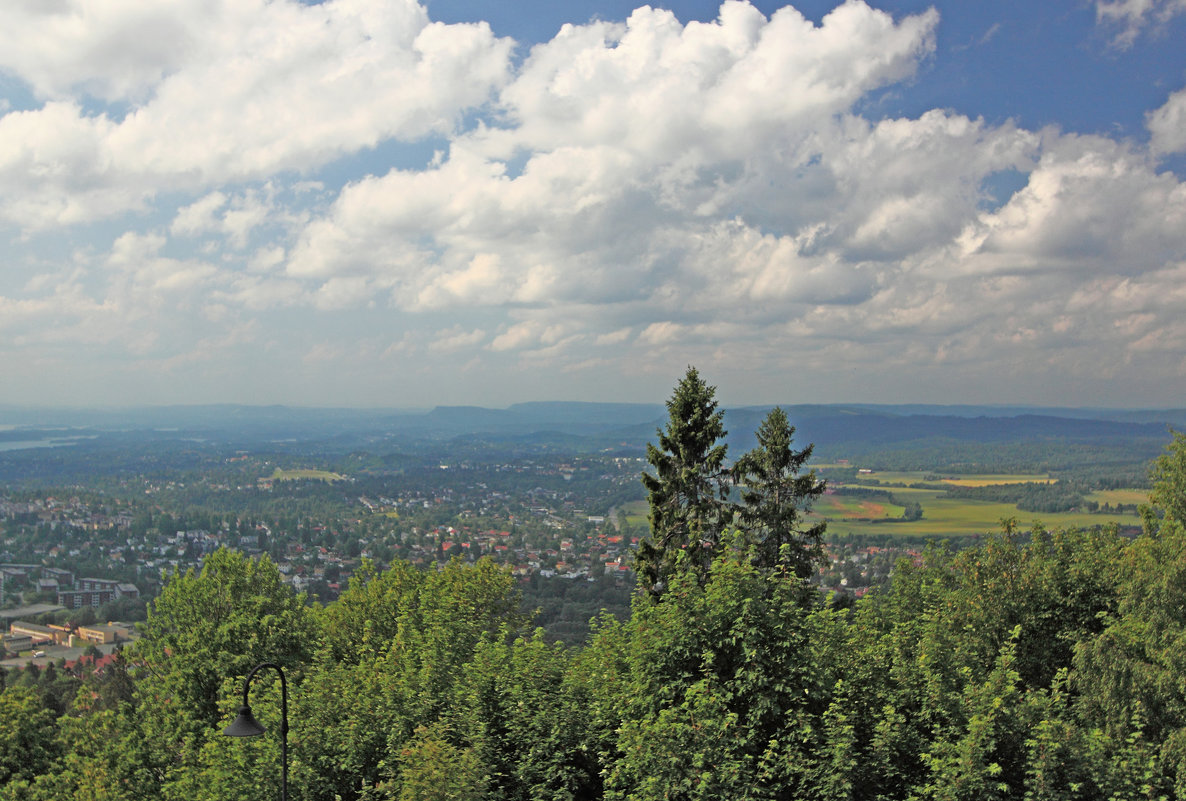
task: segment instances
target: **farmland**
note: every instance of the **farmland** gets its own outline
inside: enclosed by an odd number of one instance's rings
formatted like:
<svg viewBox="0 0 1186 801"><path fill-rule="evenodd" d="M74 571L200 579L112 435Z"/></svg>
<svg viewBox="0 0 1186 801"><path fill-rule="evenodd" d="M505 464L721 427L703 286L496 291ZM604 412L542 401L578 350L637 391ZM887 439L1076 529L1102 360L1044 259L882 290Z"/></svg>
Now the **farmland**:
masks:
<svg viewBox="0 0 1186 801"><path fill-rule="evenodd" d="M883 497L871 498L830 493L823 496L815 503L810 519L826 519L828 523L826 538L869 535L901 535L911 537L965 537L1000 531L1001 520L1014 518L1021 529L1029 529L1037 521L1049 529L1089 527L1112 524L1127 527L1140 525L1139 516L1132 512L1116 513L1096 512L1033 513L1022 511L1014 504L950 497L937 486L976 487L1023 483L1051 483L1056 480L1045 474L983 474L946 477L925 471L888 471L862 475L861 487L885 490L893 495L894 504ZM1148 502L1147 490L1116 489L1091 492L1086 498L1099 504L1134 506ZM647 526L647 502L641 500L622 505L631 526ZM906 502L917 502L923 506L923 519L911 521L902 520ZM931 488L911 487L918 484L929 484Z"/></svg>
<svg viewBox="0 0 1186 801"><path fill-rule="evenodd" d="M330 471L311 469L299 469L285 470L277 467L270 478L272 482L303 480L318 480L330 483L345 480L345 476Z"/></svg>
<svg viewBox="0 0 1186 801"><path fill-rule="evenodd" d="M861 476L861 486L888 490L898 502L918 502L924 509L923 519L914 521L901 520L903 506L882 503L883 514L875 515L877 504L870 504L867 500L839 495L825 495L815 507L813 517L828 520L828 536L842 536L895 533L913 536L965 536L983 534L999 530L1003 519L1015 519L1020 528L1026 529L1039 522L1048 528L1074 528L1114 524L1124 527L1140 525L1136 513L1095 513L1081 512L1035 513L1022 511L1014 504L948 496L940 486L963 487L981 487L1025 483L1051 483L1055 480L1046 474L987 474L946 477L923 471L870 472ZM1147 492L1135 489L1100 490L1087 496L1089 500L1102 504L1129 506L1147 502Z"/></svg>

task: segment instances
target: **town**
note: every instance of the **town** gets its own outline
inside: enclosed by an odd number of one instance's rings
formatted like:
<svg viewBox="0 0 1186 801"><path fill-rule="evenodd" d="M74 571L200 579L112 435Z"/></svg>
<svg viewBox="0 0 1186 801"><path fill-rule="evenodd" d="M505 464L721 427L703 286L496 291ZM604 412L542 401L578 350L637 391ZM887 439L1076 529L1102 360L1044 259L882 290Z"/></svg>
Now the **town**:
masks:
<svg viewBox="0 0 1186 801"><path fill-rule="evenodd" d="M109 623L127 639L170 574L200 569L206 557L221 547L270 558L293 589L322 604L335 600L365 559L382 568L398 558L428 570L454 559L470 562L486 557L509 570L519 581L526 602L556 639L579 640L601 607L625 615L634 578L632 552L649 529L640 477L642 458L593 456L478 463L469 461L424 466L392 475L342 475L326 471L277 469L269 459L234 457L235 476L190 474L184 479L125 479L118 490L27 490L0 496L0 618L11 628L3 643L10 666L33 654L72 654L69 639L114 645L115 635L96 635L90 627ZM827 561L816 577L822 587L854 598L885 582L899 557L918 558L918 549L899 544L849 542L829 544Z"/></svg>

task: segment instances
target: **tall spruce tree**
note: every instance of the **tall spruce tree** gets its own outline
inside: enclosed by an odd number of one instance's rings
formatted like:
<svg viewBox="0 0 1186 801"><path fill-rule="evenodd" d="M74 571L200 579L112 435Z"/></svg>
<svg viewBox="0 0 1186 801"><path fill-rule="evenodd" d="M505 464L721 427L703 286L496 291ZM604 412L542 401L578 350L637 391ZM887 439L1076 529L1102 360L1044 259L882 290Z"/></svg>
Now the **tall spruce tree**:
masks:
<svg viewBox="0 0 1186 801"><path fill-rule="evenodd" d="M805 578L811 575L817 562L822 558L821 539L826 524L822 522L807 526L803 519L813 501L824 492L825 484L816 478L814 471L804 474L800 472L812 453L812 444L801 450L791 448L795 430L781 407L774 407L756 431L758 446L741 457L734 466L732 472L737 483L742 486L739 522L748 544L753 548L760 567L785 569Z"/></svg>
<svg viewBox="0 0 1186 801"><path fill-rule="evenodd" d="M642 481L649 494L651 536L640 544L635 563L643 585L658 593L679 562L703 575L707 573L723 528L732 520L732 510L726 501L728 490L727 474L723 467L727 449L724 443L723 411L717 408L715 388L706 384L694 367L690 366L667 403L669 418L665 429L657 430L659 446L648 443L647 459L654 471L642 473Z"/></svg>

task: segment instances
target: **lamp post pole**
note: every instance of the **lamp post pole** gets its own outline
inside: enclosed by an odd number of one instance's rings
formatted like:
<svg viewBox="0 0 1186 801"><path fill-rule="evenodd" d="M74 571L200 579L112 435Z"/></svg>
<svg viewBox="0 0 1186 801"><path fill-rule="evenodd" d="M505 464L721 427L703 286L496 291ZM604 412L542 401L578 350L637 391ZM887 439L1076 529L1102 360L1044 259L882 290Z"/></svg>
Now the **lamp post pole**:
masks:
<svg viewBox="0 0 1186 801"><path fill-rule="evenodd" d="M282 765L280 801L287 801L288 768L287 749L287 735L288 731L286 679L283 670L278 664L264 661L251 670L244 682L242 704L235 720L223 730L223 734L236 737L260 736L266 731L252 714L248 700L248 693L251 680L261 668L273 668L279 673L281 682L281 761Z"/></svg>

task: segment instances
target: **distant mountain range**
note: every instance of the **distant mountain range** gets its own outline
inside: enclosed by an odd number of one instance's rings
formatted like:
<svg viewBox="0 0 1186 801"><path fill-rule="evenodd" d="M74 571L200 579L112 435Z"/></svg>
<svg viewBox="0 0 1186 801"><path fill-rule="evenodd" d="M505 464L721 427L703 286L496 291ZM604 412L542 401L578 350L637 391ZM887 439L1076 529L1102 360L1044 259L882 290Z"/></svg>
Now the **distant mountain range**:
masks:
<svg viewBox="0 0 1186 801"><path fill-rule="evenodd" d="M121 434L136 440L189 438L226 444L275 442L336 443L336 449L379 448L384 443L446 441L461 438L502 442L585 444L585 448L632 447L641 450L665 421L667 408L661 404L566 402L529 402L498 409L470 406L442 406L429 410L356 409L277 406L213 405L151 407L112 410L0 407L0 445L85 434L104 439ZM866 446L938 439L984 443L1050 439L1079 442L1168 439L1168 427L1186 428L1186 409L1134 410L1016 406L832 404L791 404L783 407L797 429L796 441L829 448L857 442ZM754 431L771 406L750 406L726 410L730 447L745 449L752 446Z"/></svg>

